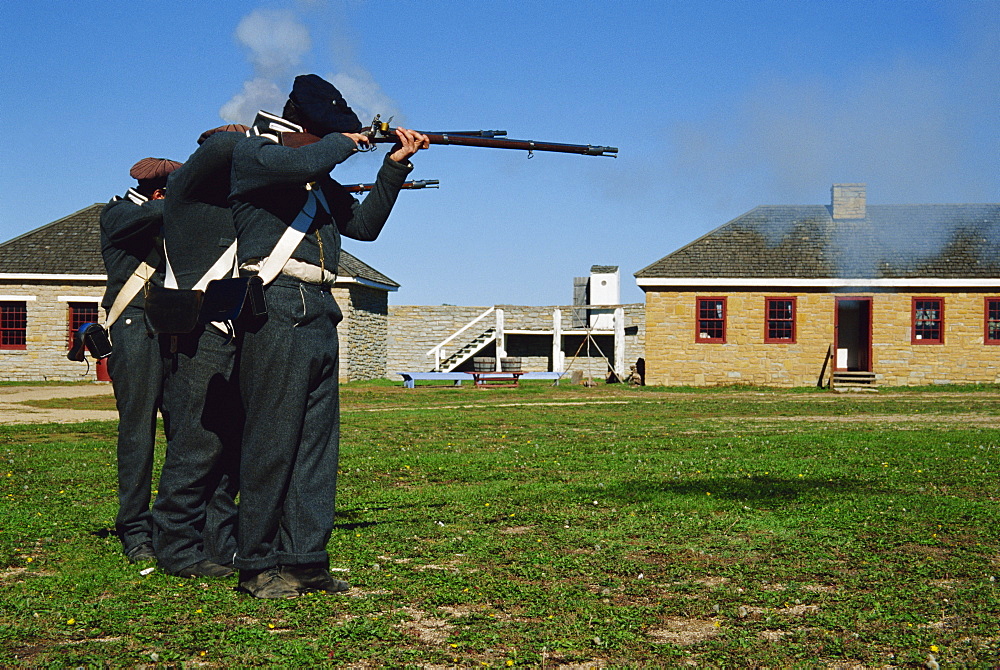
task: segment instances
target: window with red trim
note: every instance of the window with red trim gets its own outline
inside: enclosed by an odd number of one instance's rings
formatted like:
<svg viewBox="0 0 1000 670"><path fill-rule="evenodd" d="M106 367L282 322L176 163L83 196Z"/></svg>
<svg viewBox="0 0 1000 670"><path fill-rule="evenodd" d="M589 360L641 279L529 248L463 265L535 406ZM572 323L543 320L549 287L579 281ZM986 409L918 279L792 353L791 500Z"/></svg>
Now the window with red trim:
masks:
<svg viewBox="0 0 1000 670"><path fill-rule="evenodd" d="M68 305L68 349L72 348L75 334L79 327L86 323L95 322L99 322L98 304L89 302L70 302Z"/></svg>
<svg viewBox="0 0 1000 670"><path fill-rule="evenodd" d="M765 298L765 343L795 343L796 337L795 319L796 313L796 298Z"/></svg>
<svg viewBox="0 0 1000 670"><path fill-rule="evenodd" d="M4 301L0 303L0 349L26 349L26 302Z"/></svg>
<svg viewBox="0 0 1000 670"><path fill-rule="evenodd" d="M933 298L915 297L912 301L912 344L943 344L944 336L943 298Z"/></svg>
<svg viewBox="0 0 1000 670"><path fill-rule="evenodd" d="M985 323L984 342L987 344L1000 344L1000 298L985 298Z"/></svg>
<svg viewBox="0 0 1000 670"><path fill-rule="evenodd" d="M697 298L697 310L696 323L697 327L696 342L705 343L726 343L726 298Z"/></svg>

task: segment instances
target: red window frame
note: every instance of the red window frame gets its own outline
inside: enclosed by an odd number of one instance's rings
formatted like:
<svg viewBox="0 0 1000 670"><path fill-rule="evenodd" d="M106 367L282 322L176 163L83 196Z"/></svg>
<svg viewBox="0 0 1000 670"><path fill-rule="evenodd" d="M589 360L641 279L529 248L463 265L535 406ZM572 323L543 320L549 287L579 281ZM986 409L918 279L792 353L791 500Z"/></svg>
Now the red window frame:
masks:
<svg viewBox="0 0 1000 670"><path fill-rule="evenodd" d="M944 344L944 299L940 297L912 297L911 324L911 344ZM936 308L931 306L937 302Z"/></svg>
<svg viewBox="0 0 1000 670"><path fill-rule="evenodd" d="M26 301L1 301L0 306L0 349L7 350L26 350L26 334L27 316Z"/></svg>
<svg viewBox="0 0 1000 670"><path fill-rule="evenodd" d="M67 319L68 327L67 351L73 347L74 335L78 328L85 323L92 322L99 322L99 304L96 302L68 302L68 315Z"/></svg>
<svg viewBox="0 0 1000 670"><path fill-rule="evenodd" d="M725 343L727 326L727 297L696 297L695 330L695 343Z"/></svg>
<svg viewBox="0 0 1000 670"><path fill-rule="evenodd" d="M986 297L984 300L984 344L993 345L1000 345L1000 297Z"/></svg>
<svg viewBox="0 0 1000 670"><path fill-rule="evenodd" d="M795 344L797 331L796 325L797 304L797 297L765 297L765 324L764 343ZM782 303L787 303L786 310Z"/></svg>

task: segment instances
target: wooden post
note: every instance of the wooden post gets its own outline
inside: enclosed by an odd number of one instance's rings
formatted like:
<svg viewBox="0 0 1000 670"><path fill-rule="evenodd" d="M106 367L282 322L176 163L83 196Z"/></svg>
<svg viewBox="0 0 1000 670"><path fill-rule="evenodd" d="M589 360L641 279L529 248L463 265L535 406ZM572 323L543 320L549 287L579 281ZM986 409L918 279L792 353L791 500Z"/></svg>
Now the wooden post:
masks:
<svg viewBox="0 0 1000 670"><path fill-rule="evenodd" d="M625 326L624 309L618 306L614 311L614 372L619 382L624 381L625 377Z"/></svg>
<svg viewBox="0 0 1000 670"><path fill-rule="evenodd" d="M555 308L553 312L553 329L552 352L552 372L564 372L564 363L562 347L561 309Z"/></svg>
<svg viewBox="0 0 1000 670"><path fill-rule="evenodd" d="M506 338L505 334L504 313L502 309L496 309L495 313L496 317L496 327L495 340L496 346L495 369L498 372L502 370L501 365L501 359L507 356L505 344Z"/></svg>

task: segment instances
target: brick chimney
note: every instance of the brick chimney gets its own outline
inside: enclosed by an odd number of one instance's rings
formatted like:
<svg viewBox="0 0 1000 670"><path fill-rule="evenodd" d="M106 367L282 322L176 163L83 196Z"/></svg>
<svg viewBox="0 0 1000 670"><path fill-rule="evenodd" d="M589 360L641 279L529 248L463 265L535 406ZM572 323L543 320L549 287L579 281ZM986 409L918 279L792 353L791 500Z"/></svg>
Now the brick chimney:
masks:
<svg viewBox="0 0 1000 670"><path fill-rule="evenodd" d="M866 218L866 183L854 183L852 184L834 184L831 189L832 197L832 216L834 220L857 220Z"/></svg>

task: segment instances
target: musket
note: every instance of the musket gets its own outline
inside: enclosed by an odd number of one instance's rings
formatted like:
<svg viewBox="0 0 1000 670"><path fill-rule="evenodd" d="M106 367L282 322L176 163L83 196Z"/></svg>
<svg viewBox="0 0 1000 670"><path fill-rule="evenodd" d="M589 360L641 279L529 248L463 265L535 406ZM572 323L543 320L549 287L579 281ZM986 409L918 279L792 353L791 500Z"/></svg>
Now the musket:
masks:
<svg viewBox="0 0 1000 670"><path fill-rule="evenodd" d="M402 189L412 189L435 188L439 188L439 180L416 180L404 182L401 186ZM375 183L365 183L361 184L355 184L343 185L343 188L352 193L370 192L374 187Z"/></svg>
<svg viewBox="0 0 1000 670"><path fill-rule="evenodd" d="M505 131L468 131L434 132L417 131L427 136L431 144L524 150L529 152L529 157L536 151L540 151L611 157L617 157L618 147L565 144L527 140L507 139ZM368 128L362 129L361 134L366 135L372 144L398 141L394 128L380 120L380 115L376 115L372 123Z"/></svg>

